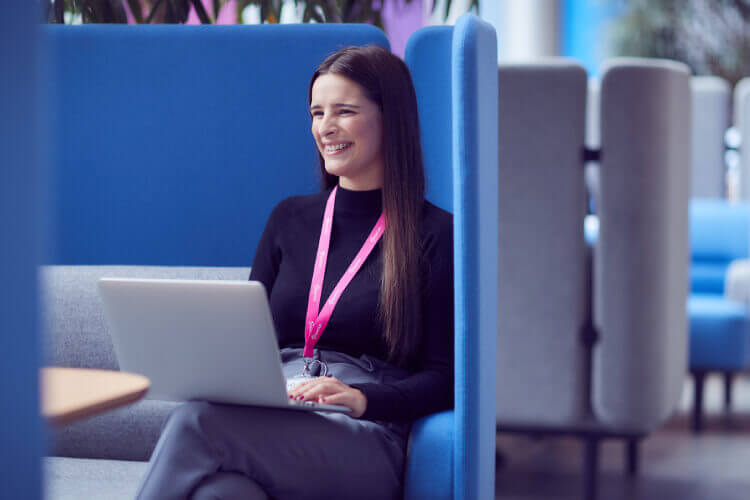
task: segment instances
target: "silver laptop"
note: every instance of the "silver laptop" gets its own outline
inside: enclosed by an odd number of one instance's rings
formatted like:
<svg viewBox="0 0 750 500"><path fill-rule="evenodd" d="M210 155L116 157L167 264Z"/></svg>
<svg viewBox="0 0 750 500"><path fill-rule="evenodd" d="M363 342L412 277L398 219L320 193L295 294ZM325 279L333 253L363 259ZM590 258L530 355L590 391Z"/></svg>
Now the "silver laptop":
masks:
<svg viewBox="0 0 750 500"><path fill-rule="evenodd" d="M143 374L151 380L150 398L181 401L188 400L205 400L215 402L318 411L351 412L344 406L292 401L288 397L274 327L264 287L259 282L157 279L101 278L98 285L111 331L115 351L121 370Z"/></svg>

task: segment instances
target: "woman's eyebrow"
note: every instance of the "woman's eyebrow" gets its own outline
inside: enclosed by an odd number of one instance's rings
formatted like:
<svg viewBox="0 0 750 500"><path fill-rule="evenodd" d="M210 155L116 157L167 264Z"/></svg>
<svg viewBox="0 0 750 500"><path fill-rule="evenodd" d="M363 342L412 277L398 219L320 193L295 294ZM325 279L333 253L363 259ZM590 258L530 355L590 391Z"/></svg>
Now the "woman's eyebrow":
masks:
<svg viewBox="0 0 750 500"><path fill-rule="evenodd" d="M360 106L352 104L342 103L336 103L332 106L337 107L344 107L360 109ZM322 105L311 105L310 110L322 109Z"/></svg>

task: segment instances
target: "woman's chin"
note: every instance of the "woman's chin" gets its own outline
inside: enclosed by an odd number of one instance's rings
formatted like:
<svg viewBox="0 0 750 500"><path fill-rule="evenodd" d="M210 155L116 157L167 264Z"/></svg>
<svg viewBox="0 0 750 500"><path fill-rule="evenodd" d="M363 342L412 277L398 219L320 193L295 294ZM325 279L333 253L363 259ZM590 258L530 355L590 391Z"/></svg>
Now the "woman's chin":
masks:
<svg viewBox="0 0 750 500"><path fill-rule="evenodd" d="M336 177L346 176L350 170L344 166L338 165L331 165L327 163L325 167L326 172L331 175L338 176Z"/></svg>

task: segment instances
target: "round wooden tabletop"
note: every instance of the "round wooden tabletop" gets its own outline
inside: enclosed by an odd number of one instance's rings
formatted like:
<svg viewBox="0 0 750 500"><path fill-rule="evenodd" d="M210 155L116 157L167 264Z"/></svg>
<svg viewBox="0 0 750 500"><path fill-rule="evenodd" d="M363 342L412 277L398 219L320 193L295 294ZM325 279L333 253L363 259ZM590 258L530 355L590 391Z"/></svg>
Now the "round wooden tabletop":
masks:
<svg viewBox="0 0 750 500"><path fill-rule="evenodd" d="M41 402L42 414L52 425L59 426L137 401L145 395L150 385L149 379L141 375L118 371L78 368L46 367L41 369Z"/></svg>

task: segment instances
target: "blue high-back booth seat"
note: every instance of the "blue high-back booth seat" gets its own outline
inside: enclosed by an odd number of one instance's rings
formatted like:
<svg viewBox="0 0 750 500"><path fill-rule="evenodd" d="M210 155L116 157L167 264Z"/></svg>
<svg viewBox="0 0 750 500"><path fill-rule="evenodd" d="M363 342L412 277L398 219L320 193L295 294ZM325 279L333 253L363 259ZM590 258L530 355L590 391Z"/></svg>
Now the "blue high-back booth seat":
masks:
<svg viewBox="0 0 750 500"><path fill-rule="evenodd" d="M413 427L405 497L424 499L485 499L494 497L495 449L495 364L497 317L497 195L498 191L497 156L498 98L496 36L491 26L467 14L453 27L430 27L419 30L410 39L406 49L405 59L410 68L417 93L428 182L428 198L454 213L455 310L455 411L442 413L418 421Z"/></svg>
<svg viewBox="0 0 750 500"><path fill-rule="evenodd" d="M716 371L724 373L726 410L730 407L733 374L750 366L750 330L747 305L725 298L725 284L727 271L731 262L740 259L747 259L750 234L750 206L747 202L733 203L720 199L692 199L690 206L691 258L691 295L688 301L688 308L690 327L690 369L694 378L693 430L698 431L702 429L703 386L706 373Z"/></svg>
<svg viewBox="0 0 750 500"><path fill-rule="evenodd" d="M56 167L52 209L54 264L105 264L246 266L251 263L258 240L273 207L285 197L317 191L319 184L315 146L311 135L307 97L309 78L325 57L343 46L373 44L389 48L388 40L380 30L366 25L196 26L87 26L72 28L50 26L47 31L54 77L48 79L53 163Z"/></svg>
<svg viewBox="0 0 750 500"><path fill-rule="evenodd" d="M45 28L44 35L53 67L45 88L55 181L52 193L54 264L104 264L190 266L249 266L269 212L284 197L317 191L319 185L315 147L309 129L307 86L315 67L328 55L342 46L372 44L389 47L383 32L367 25L306 25L211 27L163 26L91 26ZM452 27L421 29L411 40L406 56L417 88L430 199L454 213L455 267L455 410L429 416L416 423L411 436L405 488L405 498L490 499L494 494L497 195L497 85L495 32L490 26L469 15Z"/></svg>

